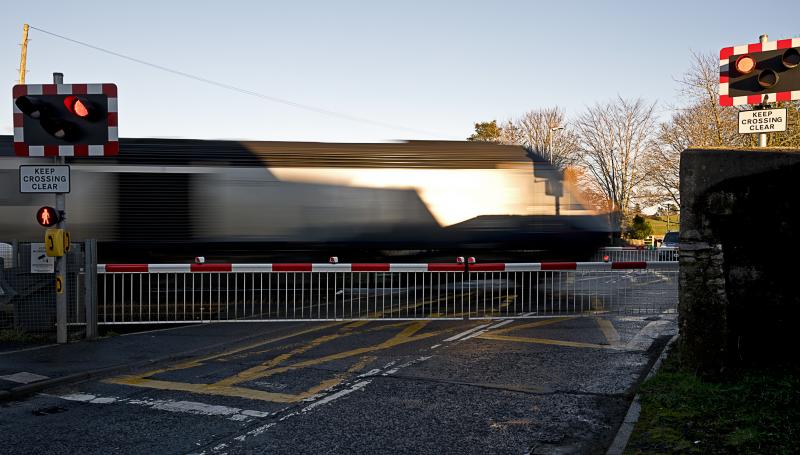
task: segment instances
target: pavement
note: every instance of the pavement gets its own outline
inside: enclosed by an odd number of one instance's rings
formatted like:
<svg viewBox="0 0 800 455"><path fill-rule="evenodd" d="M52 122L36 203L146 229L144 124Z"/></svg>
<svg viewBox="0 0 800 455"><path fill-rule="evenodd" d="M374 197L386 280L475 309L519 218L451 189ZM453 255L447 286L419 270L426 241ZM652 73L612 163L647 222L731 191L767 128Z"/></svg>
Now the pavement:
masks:
<svg viewBox="0 0 800 455"><path fill-rule="evenodd" d="M655 316L613 316L504 320L424 321L364 321L206 324L0 354L0 425L4 430L3 453L191 453L195 454L284 453L503 453L528 454L605 453L624 418L639 384L676 330L675 314Z"/></svg>

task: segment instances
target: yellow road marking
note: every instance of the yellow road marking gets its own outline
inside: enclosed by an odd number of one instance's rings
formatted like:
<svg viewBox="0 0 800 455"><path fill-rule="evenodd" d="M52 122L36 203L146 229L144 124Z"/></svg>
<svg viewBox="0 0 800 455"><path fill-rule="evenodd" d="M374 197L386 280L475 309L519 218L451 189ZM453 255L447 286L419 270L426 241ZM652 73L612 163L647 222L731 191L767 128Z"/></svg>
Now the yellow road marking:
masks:
<svg viewBox="0 0 800 455"><path fill-rule="evenodd" d="M517 325L512 325L503 329L489 331L475 337L475 338L491 340L553 345L582 348L609 349L618 349L620 342L620 337L610 321L599 318L595 318L609 345L550 339L503 335L509 332L530 328L540 327L561 322L568 320L575 319L577 316L570 316L543 320Z"/></svg>
<svg viewBox="0 0 800 455"><path fill-rule="evenodd" d="M487 332L476 337L477 338L501 341L509 341L527 343L553 345L572 347L583 348L610 349L618 349L617 346L606 345L587 343L567 341L547 339L509 336L496 335L491 332Z"/></svg>
<svg viewBox="0 0 800 455"><path fill-rule="evenodd" d="M610 345L620 345L620 338L619 334L616 330L611 322L605 319L599 318L595 318L598 325L604 336Z"/></svg>
<svg viewBox="0 0 800 455"><path fill-rule="evenodd" d="M342 324L344 322L335 322L331 323L323 324L314 327L274 338L247 345L217 354L207 356L176 364L166 368L157 370L143 374L143 376L151 376L158 373L171 371L190 368L203 365L204 362L222 357L224 357L261 346L281 341L301 335L311 333Z"/></svg>
<svg viewBox="0 0 800 455"><path fill-rule="evenodd" d="M231 360L238 360L246 358L265 354L288 347L287 344L266 349L239 353L234 353L235 355L228 356L222 353L223 357L219 357L213 360L224 362ZM414 321L402 321L391 324L382 324L375 327L370 327L358 332L359 334L368 333L410 325ZM357 321L365 323L374 322L376 321ZM149 376L145 374L144 376Z"/></svg>
<svg viewBox="0 0 800 455"><path fill-rule="evenodd" d="M388 340L372 346L363 347L318 358L306 360L282 367L276 366L292 357L337 338L364 332L351 332L353 323L334 334L322 336L287 353L282 354L259 365L212 384L195 384L153 379L149 377L163 372L203 365L200 359L180 364L182 368L173 367L157 370L140 375L123 376L106 380L103 382L165 390L175 390L195 393L236 397L286 403L303 400L321 391L334 386L345 380L348 374L361 369L370 361L370 357L365 357L345 372L323 382L302 393L292 394L269 392L236 386L236 384L346 358L356 356L439 335L447 330L417 334L429 321L396 323L391 326L407 326L399 333ZM205 357L202 361L217 359L223 356L240 352L246 348L236 349L226 353ZM310 332L305 331L281 338L285 339L298 334ZM263 342L249 347L257 347L266 343ZM371 328L367 331L375 330L379 328Z"/></svg>
<svg viewBox="0 0 800 455"><path fill-rule="evenodd" d="M351 367L346 372L340 373L330 379L323 381L319 384L299 394L292 394L263 391L244 387L219 387L212 384L196 384L148 379L134 376L124 376L105 381L111 383L163 390L180 391L201 394L241 398L282 403L290 403L304 400L325 390L333 387L343 382L352 374L362 370L369 361L374 360L374 357L365 357Z"/></svg>

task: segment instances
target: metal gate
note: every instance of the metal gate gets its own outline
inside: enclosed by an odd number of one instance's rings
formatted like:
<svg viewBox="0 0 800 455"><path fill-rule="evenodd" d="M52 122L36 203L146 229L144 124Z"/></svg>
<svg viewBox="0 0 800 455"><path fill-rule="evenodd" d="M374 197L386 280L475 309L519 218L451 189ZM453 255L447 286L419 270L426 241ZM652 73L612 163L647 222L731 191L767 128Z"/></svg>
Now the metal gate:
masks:
<svg viewBox="0 0 800 455"><path fill-rule="evenodd" d="M396 264L98 264L98 324L154 324L251 321L461 319L524 318L612 313L637 315L676 312L678 296L678 262L601 262L593 263Z"/></svg>

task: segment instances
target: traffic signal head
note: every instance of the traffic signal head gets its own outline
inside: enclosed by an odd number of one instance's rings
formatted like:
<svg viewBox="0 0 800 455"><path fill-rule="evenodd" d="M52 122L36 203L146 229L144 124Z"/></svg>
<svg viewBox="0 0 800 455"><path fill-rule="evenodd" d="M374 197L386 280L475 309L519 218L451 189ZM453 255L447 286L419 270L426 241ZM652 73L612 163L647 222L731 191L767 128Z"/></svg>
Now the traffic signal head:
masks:
<svg viewBox="0 0 800 455"><path fill-rule="evenodd" d="M95 156L116 155L118 151L117 122L117 90L115 84L59 84L37 85L15 85L13 89L14 107L14 148L17 156Z"/></svg>
<svg viewBox="0 0 800 455"><path fill-rule="evenodd" d="M36 216L37 222L43 227L51 227L57 225L61 221L61 217L59 213L55 208L48 206L44 206L37 210Z"/></svg>
<svg viewBox="0 0 800 455"><path fill-rule="evenodd" d="M723 48L720 52L720 105L734 105L772 103L800 99L800 39L788 39L770 42Z"/></svg>

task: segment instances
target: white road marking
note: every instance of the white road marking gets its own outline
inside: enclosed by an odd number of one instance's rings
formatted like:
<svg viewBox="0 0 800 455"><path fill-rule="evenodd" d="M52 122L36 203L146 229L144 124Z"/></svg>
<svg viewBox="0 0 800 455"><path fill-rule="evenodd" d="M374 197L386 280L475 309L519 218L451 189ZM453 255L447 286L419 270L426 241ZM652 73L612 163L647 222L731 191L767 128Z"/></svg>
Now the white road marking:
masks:
<svg viewBox="0 0 800 455"><path fill-rule="evenodd" d="M374 376L380 373L381 370L376 368L364 373L363 373L357 376L357 378L367 377L372 376Z"/></svg>
<svg viewBox="0 0 800 455"><path fill-rule="evenodd" d="M441 344L437 344L432 346L431 347L430 349L432 350L437 348L441 346Z"/></svg>
<svg viewBox="0 0 800 455"><path fill-rule="evenodd" d="M371 380L364 380L366 381L361 381L353 385L349 388L342 390L319 400L307 406L300 411L302 412L307 412L317 407L331 402L341 397L361 389L365 387L373 381Z"/></svg>
<svg viewBox="0 0 800 455"><path fill-rule="evenodd" d="M488 326L490 324L482 324L460 333L450 337L444 340L444 342L450 342L455 341L462 337L470 334L483 328Z"/></svg>
<svg viewBox="0 0 800 455"><path fill-rule="evenodd" d="M97 404L105 404L118 403L148 407L152 409L171 412L187 413L196 415L219 416L228 418L229 420L245 422L257 418L269 417L270 413L262 411L243 409L232 407L189 401L160 400L147 398L133 399L114 397L106 397L82 393L74 393L65 395L55 396L64 400Z"/></svg>
<svg viewBox="0 0 800 455"><path fill-rule="evenodd" d="M1 379L22 384L27 384L47 379L50 377L28 372L19 372L10 375L0 376L0 380Z"/></svg>
<svg viewBox="0 0 800 455"><path fill-rule="evenodd" d="M367 379L354 382L346 382L342 384L345 388L326 396L322 394L315 395L311 400L316 400L299 410L291 412L279 418L277 422L268 423L241 435L231 438L225 447L229 449L231 445L244 442L247 438L257 436L265 432L279 423L300 415L307 413L322 405L328 404L340 398L359 390L365 389L374 379ZM432 358L432 356L422 356L394 367L397 363L397 361L388 362L382 369L374 369L355 378L358 379L369 376L376 376L388 368L393 367L391 370L385 371L382 375L394 374L401 369L422 361ZM212 453L218 453L221 451L215 447L209 450ZM271 414L275 416L286 408Z"/></svg>
<svg viewBox="0 0 800 455"><path fill-rule="evenodd" d="M470 334L462 339L461 342L481 335L487 332L492 329L495 329L514 322L514 319L507 319L486 328Z"/></svg>
<svg viewBox="0 0 800 455"><path fill-rule="evenodd" d="M495 329L509 324L515 321L513 319L509 319L507 320L502 321L499 323L494 325L487 328L487 330Z"/></svg>

